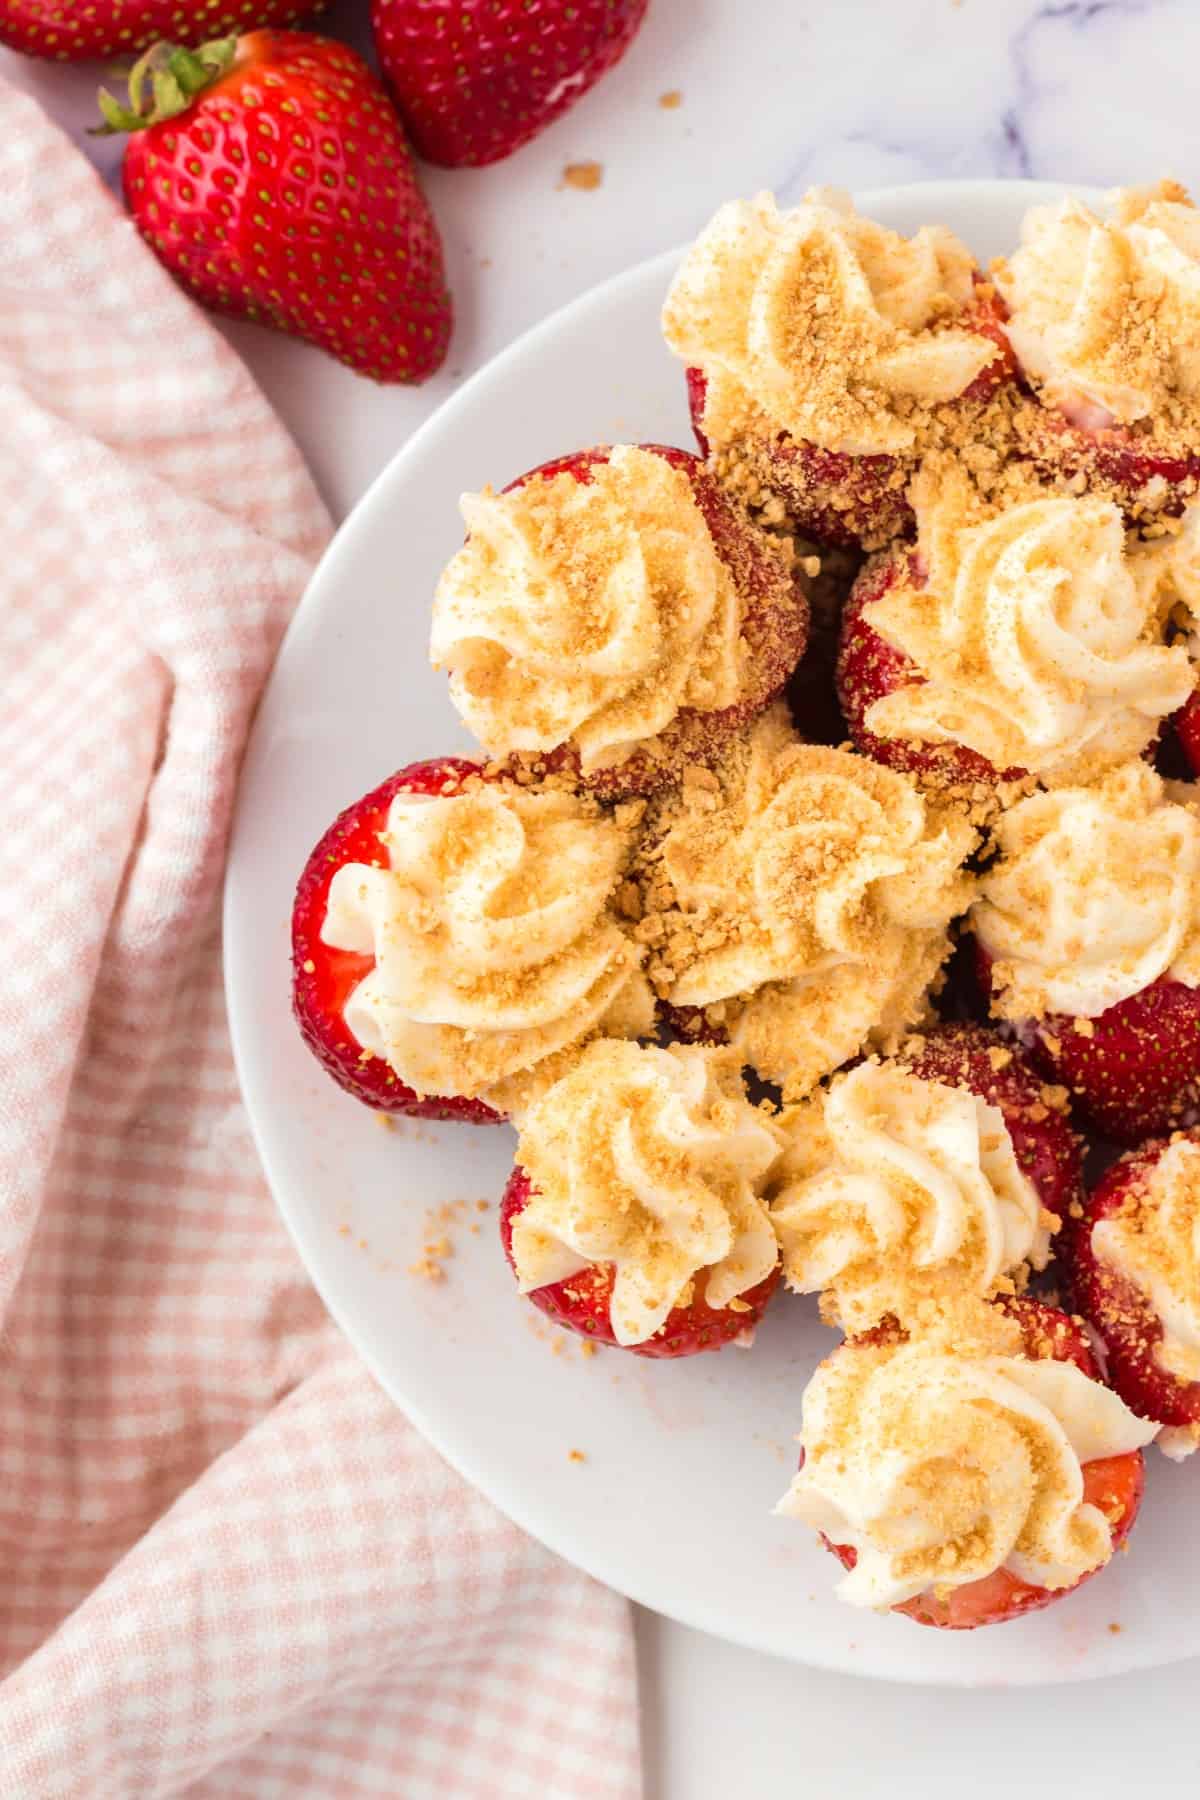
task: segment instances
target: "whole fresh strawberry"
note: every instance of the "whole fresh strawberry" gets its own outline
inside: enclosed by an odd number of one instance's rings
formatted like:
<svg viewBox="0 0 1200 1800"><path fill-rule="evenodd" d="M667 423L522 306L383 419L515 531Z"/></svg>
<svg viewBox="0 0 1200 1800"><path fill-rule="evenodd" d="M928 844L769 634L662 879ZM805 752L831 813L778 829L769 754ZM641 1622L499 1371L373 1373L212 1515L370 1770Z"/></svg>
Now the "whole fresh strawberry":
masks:
<svg viewBox="0 0 1200 1800"><path fill-rule="evenodd" d="M357 371L382 382L420 382L436 371L445 357L453 321L438 230L415 173L407 140L381 86L361 58L341 44L305 33L260 31L210 42L194 52L164 44L149 52L132 70L128 107L101 93L106 131L129 131L123 174L126 199L138 228L173 274L207 307L235 317L252 319L317 345Z"/></svg>
<svg viewBox="0 0 1200 1800"><path fill-rule="evenodd" d="M649 0L372 0L371 15L381 67L421 156L447 166L488 164L511 154L558 118L619 60L641 25Z"/></svg>
<svg viewBox="0 0 1200 1800"><path fill-rule="evenodd" d="M194 28L196 38L223 34L251 25L289 25L322 9L327 0L205 0L96 0L90 4L73 4L60 0L0 0L0 42L27 55L69 62L137 53L165 38Z"/></svg>

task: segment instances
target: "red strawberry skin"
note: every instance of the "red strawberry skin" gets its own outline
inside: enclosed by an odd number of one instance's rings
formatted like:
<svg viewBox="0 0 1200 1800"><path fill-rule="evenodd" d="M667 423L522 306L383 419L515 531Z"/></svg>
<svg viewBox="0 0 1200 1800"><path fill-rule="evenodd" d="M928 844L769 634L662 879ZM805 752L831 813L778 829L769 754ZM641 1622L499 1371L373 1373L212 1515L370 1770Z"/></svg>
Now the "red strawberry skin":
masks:
<svg viewBox="0 0 1200 1800"><path fill-rule="evenodd" d="M381 68L420 155L444 166L485 165L507 157L560 117L619 60L642 24L649 0L372 0L371 17Z"/></svg>
<svg viewBox="0 0 1200 1800"><path fill-rule="evenodd" d="M1043 1206L1061 1220L1067 1220L1083 1198L1083 1142L1064 1111L1046 1103L1044 1079L1029 1056L984 1026L962 1023L946 1023L932 1027L901 1047L899 1058L917 1077L968 1090L1001 1109L1019 1166L1036 1189Z"/></svg>
<svg viewBox="0 0 1200 1800"><path fill-rule="evenodd" d="M892 1609L920 1624L942 1629L967 1630L1008 1621L1053 1604L1100 1573L1103 1564L1069 1588L1049 1590L1033 1586L1004 1568L939 1598L931 1591ZM1110 1520L1114 1552L1125 1542L1135 1522L1144 1491L1144 1458L1140 1451L1091 1461L1083 1466L1084 1500L1099 1507ZM1041 1301L1021 1299L1004 1302L1004 1309L1020 1320L1024 1336L1026 1356L1075 1362L1093 1380L1100 1376L1082 1324ZM857 1558L855 1549L823 1540L846 1568L854 1568Z"/></svg>
<svg viewBox="0 0 1200 1800"><path fill-rule="evenodd" d="M94 0L94 4L75 4L70 0L0 0L0 42L26 55L68 63L137 53L160 41L213 39L245 27L249 16L257 26L291 25L322 10L328 0L253 0L250 6L243 0Z"/></svg>
<svg viewBox="0 0 1200 1800"><path fill-rule="evenodd" d="M1194 774L1200 777L1200 690L1191 695L1174 720L1177 735L1187 761Z"/></svg>
<svg viewBox="0 0 1200 1800"><path fill-rule="evenodd" d="M1088 1199L1063 1248L1073 1303L1097 1330L1105 1347L1108 1379L1129 1407L1140 1415L1176 1427L1200 1426L1200 1383L1184 1381L1162 1367L1155 1352L1163 1336L1163 1323L1144 1292L1097 1256L1092 1247L1093 1226L1121 1211L1169 1147L1169 1139L1156 1139L1127 1154L1110 1167ZM1200 1142L1200 1132L1187 1132L1192 1142Z"/></svg>
<svg viewBox="0 0 1200 1800"><path fill-rule="evenodd" d="M717 1350L739 1338L759 1322L781 1279L778 1265L766 1279L740 1297L748 1310L711 1309L699 1294L686 1306L675 1307L654 1336L642 1343L623 1347L647 1358L672 1359ZM611 1265L595 1265L579 1274L532 1291L526 1298L557 1324L602 1345L617 1346L609 1312L614 1280ZM514 1221L525 1210L533 1191L525 1170L515 1167L500 1204L500 1231L505 1254L513 1271L512 1234Z"/></svg>
<svg viewBox="0 0 1200 1800"><path fill-rule="evenodd" d="M123 179L127 203L139 230L175 276L209 309L268 325L312 343L360 373L384 383L421 382L438 370L446 355L453 322L438 228L418 184L408 143L381 86L361 58L341 44L305 33L257 31L240 39L233 68L199 96L185 113L133 132L125 152Z"/></svg>
<svg viewBox="0 0 1200 1800"><path fill-rule="evenodd" d="M765 453L770 484L786 506L797 530L822 546L855 548L865 543L875 544L911 534L914 521L905 493L905 474L899 459L889 455L853 457L782 436ZM691 366L686 372L690 416L696 440L704 457L710 454L710 445L702 424L707 385L703 371Z"/></svg>
<svg viewBox="0 0 1200 1800"><path fill-rule="evenodd" d="M888 643L864 618L864 610L900 582L919 589L924 580L924 571L917 553L902 547L868 562L858 577L844 608L836 673L838 697L856 749L880 763L911 774L934 786L960 787L987 786L1021 780L1025 772L1017 767L999 771L983 756L964 746L878 737L867 728L866 715L875 701L904 687L920 683L924 679L911 659Z"/></svg>
<svg viewBox="0 0 1200 1800"><path fill-rule="evenodd" d="M1108 494L1133 520L1144 514L1179 514L1200 487L1200 455L1167 455L1147 445L1138 435L1118 426L1093 430L1081 430L1052 408L1040 408L1032 427L1029 448L1034 464L1053 479L1073 482L1082 479L1088 490Z"/></svg>
<svg viewBox="0 0 1200 1800"><path fill-rule="evenodd" d="M645 444L640 447L684 470L717 552L730 569L744 606L743 634L750 650L750 675L745 697L726 709L704 713L684 708L659 737L655 754L636 752L620 764L579 777L582 785L605 801L651 794L677 780L688 762L710 763L782 690L807 647L810 619L809 601L800 582L772 555L758 531L741 518L697 456L672 446ZM609 447L601 446L558 458L515 479L505 491L512 491L536 479L550 480L567 472L586 484L593 469L609 459ZM537 758L538 767L548 772L577 767L578 757L568 745Z"/></svg>
<svg viewBox="0 0 1200 1800"><path fill-rule="evenodd" d="M374 957L333 949L321 939L333 874L348 863L380 864L385 860L380 840L393 796L402 791L436 796L458 789L465 776L480 772L477 764L457 758L442 758L405 767L340 814L315 847L301 875L294 904L292 926L293 1011L304 1040L323 1067L342 1088L376 1111L483 1124L500 1122L501 1115L481 1101L462 1098L420 1097L399 1080L384 1059L365 1054L346 1026L343 1008L351 992L374 966Z"/></svg>
<svg viewBox="0 0 1200 1800"><path fill-rule="evenodd" d="M1193 1123L1200 1110L1200 991L1164 976L1150 986L1088 1021L1058 1014L1022 1024L1022 1035L1028 1033L1030 1054L1052 1080L1069 1088L1076 1113L1100 1135L1123 1145L1137 1145L1146 1139ZM992 989L991 958L977 945L976 968L985 993Z"/></svg>
<svg viewBox="0 0 1200 1800"><path fill-rule="evenodd" d="M899 457L886 454L855 456L824 449L812 443L780 435L763 453L763 478L786 506L797 530L823 546L873 549L912 534L915 522L905 489L912 468ZM1016 380L1016 364L1003 327L1004 309L994 291L977 277L977 301L965 314L962 323L994 342L995 354L960 398L965 403L982 403L1000 387ZM710 446L702 424L707 386L703 370L691 366L686 372L690 416L701 453L708 457Z"/></svg>

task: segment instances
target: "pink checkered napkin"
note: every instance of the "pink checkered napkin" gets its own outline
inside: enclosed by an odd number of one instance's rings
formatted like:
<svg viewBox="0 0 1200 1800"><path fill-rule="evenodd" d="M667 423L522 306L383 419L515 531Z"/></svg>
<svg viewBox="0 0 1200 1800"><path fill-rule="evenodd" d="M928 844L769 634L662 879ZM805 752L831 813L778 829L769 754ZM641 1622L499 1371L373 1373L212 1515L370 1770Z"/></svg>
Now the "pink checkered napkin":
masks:
<svg viewBox="0 0 1200 1800"><path fill-rule="evenodd" d="M0 84L0 481L6 526L0 560L0 767L5 818L0 924L0 1789L5 1800L143 1800L178 1793L230 1800L535 1796L540 1800L634 1800L639 1788L631 1646L625 1604L541 1551L456 1478L382 1396L328 1322L279 1225L255 1162L233 1073L220 987L217 900L237 765L252 708L286 619L329 527L300 459L238 360L158 267L90 170L31 102Z"/></svg>

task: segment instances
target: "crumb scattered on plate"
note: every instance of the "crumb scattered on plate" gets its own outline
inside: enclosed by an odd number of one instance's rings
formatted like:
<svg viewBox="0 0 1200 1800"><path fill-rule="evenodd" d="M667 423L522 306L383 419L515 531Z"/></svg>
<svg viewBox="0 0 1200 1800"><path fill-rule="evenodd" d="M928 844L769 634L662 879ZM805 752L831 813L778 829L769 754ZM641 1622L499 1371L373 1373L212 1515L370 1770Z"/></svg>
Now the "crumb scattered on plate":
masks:
<svg viewBox="0 0 1200 1800"><path fill-rule="evenodd" d="M684 97L680 90L669 90L659 95L658 105L665 110L674 110L681 106Z"/></svg>

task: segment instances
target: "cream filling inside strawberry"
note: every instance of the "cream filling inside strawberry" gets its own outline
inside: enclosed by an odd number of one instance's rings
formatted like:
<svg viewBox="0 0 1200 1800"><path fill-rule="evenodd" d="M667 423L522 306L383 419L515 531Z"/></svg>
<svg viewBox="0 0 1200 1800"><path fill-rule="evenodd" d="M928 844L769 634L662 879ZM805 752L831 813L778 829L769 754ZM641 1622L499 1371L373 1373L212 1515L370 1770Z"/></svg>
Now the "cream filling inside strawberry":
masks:
<svg viewBox="0 0 1200 1800"><path fill-rule="evenodd" d="M1031 209L1023 222L1021 247L994 271L996 284L1009 309L1008 335L1023 368L1070 423L1087 432L1149 419L1194 432L1200 401L1200 352L1196 347L1196 322L1200 315L1200 216L1181 190L1166 182L1157 188L1121 190L1102 217L1075 198Z"/></svg>
<svg viewBox="0 0 1200 1800"><path fill-rule="evenodd" d="M999 856L982 877L970 915L972 927L992 962L998 1010L1015 1019L1061 1014L1092 1019L1166 975L1191 987L1200 986L1200 816L1186 789L1167 784L1141 760L1124 765L1090 788L1066 788L1027 797L1002 816L995 830Z"/></svg>
<svg viewBox="0 0 1200 1800"><path fill-rule="evenodd" d="M993 340L955 322L974 297L974 260L947 229L927 226L909 240L856 214L849 196L833 188L811 189L799 207L781 212L769 194L723 206L689 252L675 278L663 309L663 331L670 348L707 377L704 428L714 445L781 431L798 441L855 456L907 451L914 444L921 414L962 394L996 354Z"/></svg>
<svg viewBox="0 0 1200 1800"><path fill-rule="evenodd" d="M346 999L345 1023L364 1050L382 1057L418 1093L472 1097L543 1061L596 1028L649 1029L652 1002L639 972L643 953L618 923L610 904L630 847L630 831L591 803L557 790L534 792L508 784L482 782L451 796L396 796L381 840L388 866L348 863L332 878L321 939L333 947L374 956L374 966Z"/></svg>
<svg viewBox="0 0 1200 1800"><path fill-rule="evenodd" d="M918 506L923 541L931 546L925 590L897 582L864 609L863 619L891 646L909 658L923 679L877 698L866 711L865 727L876 736L966 746L998 769L1019 768L1058 782L1139 754L1154 736L1158 721L1183 705L1195 681L1184 646L1164 647L1159 614L1160 554L1128 546L1118 508L1100 499L1043 498L1011 507L980 522L939 511L959 503L930 496L928 510Z"/></svg>
<svg viewBox="0 0 1200 1800"><path fill-rule="evenodd" d="M642 925L658 945L651 969L662 997L672 1006L707 1006L736 1000L726 1023L749 1063L797 1097L856 1052L866 1040L886 1042L916 1018L926 989L949 951L947 924L967 904L973 885L961 869L977 838L962 816L930 807L908 778L847 752L800 742L783 707L774 707L707 777L696 775L659 804L652 817L646 854L634 863L644 894Z"/></svg>
<svg viewBox="0 0 1200 1800"><path fill-rule="evenodd" d="M1004 1568L1043 1590L1068 1588L1111 1557L1111 1523L1084 1495L1083 1464L1138 1449L1153 1439L1157 1426L1137 1418L1114 1393L1069 1362L1027 1360L1021 1356L964 1354L927 1340L895 1345L846 1345L819 1367L804 1394L804 1463L776 1511L811 1524L832 1542L856 1551L855 1567L838 1584L839 1596L851 1604L878 1608L899 1605L927 1591L950 1592Z"/></svg>
<svg viewBox="0 0 1200 1800"><path fill-rule="evenodd" d="M850 1334L869 1330L891 1314L902 1323L917 1319L928 1306L969 1292L986 1299L1023 1264L1043 1269L1049 1257L1049 1223L1033 1183L1021 1172L1002 1111L969 1091L924 1080L897 1066L867 1062L832 1083L826 1094L798 1108L788 1121L789 1146L771 1179L772 1215L780 1241L786 1279L797 1293L826 1292L826 1308Z"/></svg>
<svg viewBox="0 0 1200 1800"><path fill-rule="evenodd" d="M572 742L584 773L620 763L667 728L683 708L712 713L734 705L742 694L745 655L742 608L732 574L720 557L684 470L640 447L618 446L581 481L571 472L534 477L503 493L464 497L463 513L471 535L443 573L434 603L431 660L450 671L451 696L464 721L494 756L551 749Z"/></svg>
<svg viewBox="0 0 1200 1800"><path fill-rule="evenodd" d="M1146 1296L1164 1329L1153 1353L1162 1369L1182 1382L1200 1382L1200 1146L1183 1138L1169 1146L1146 1174L1129 1207L1098 1220L1092 1228L1091 1244L1095 1255Z"/></svg>
<svg viewBox="0 0 1200 1800"><path fill-rule="evenodd" d="M724 1053L680 1045L666 1051L603 1039L588 1046L575 1068L540 1096L523 1117L517 1160L532 1185L532 1197L512 1226L512 1257L522 1291L530 1292L596 1264L611 1265L615 1275L609 1316L617 1343L626 1346L643 1343L657 1331L703 1271L707 1305L721 1309L768 1277L779 1259L775 1234L761 1194L763 1179L780 1151L779 1129L744 1097L736 1061Z"/></svg>

